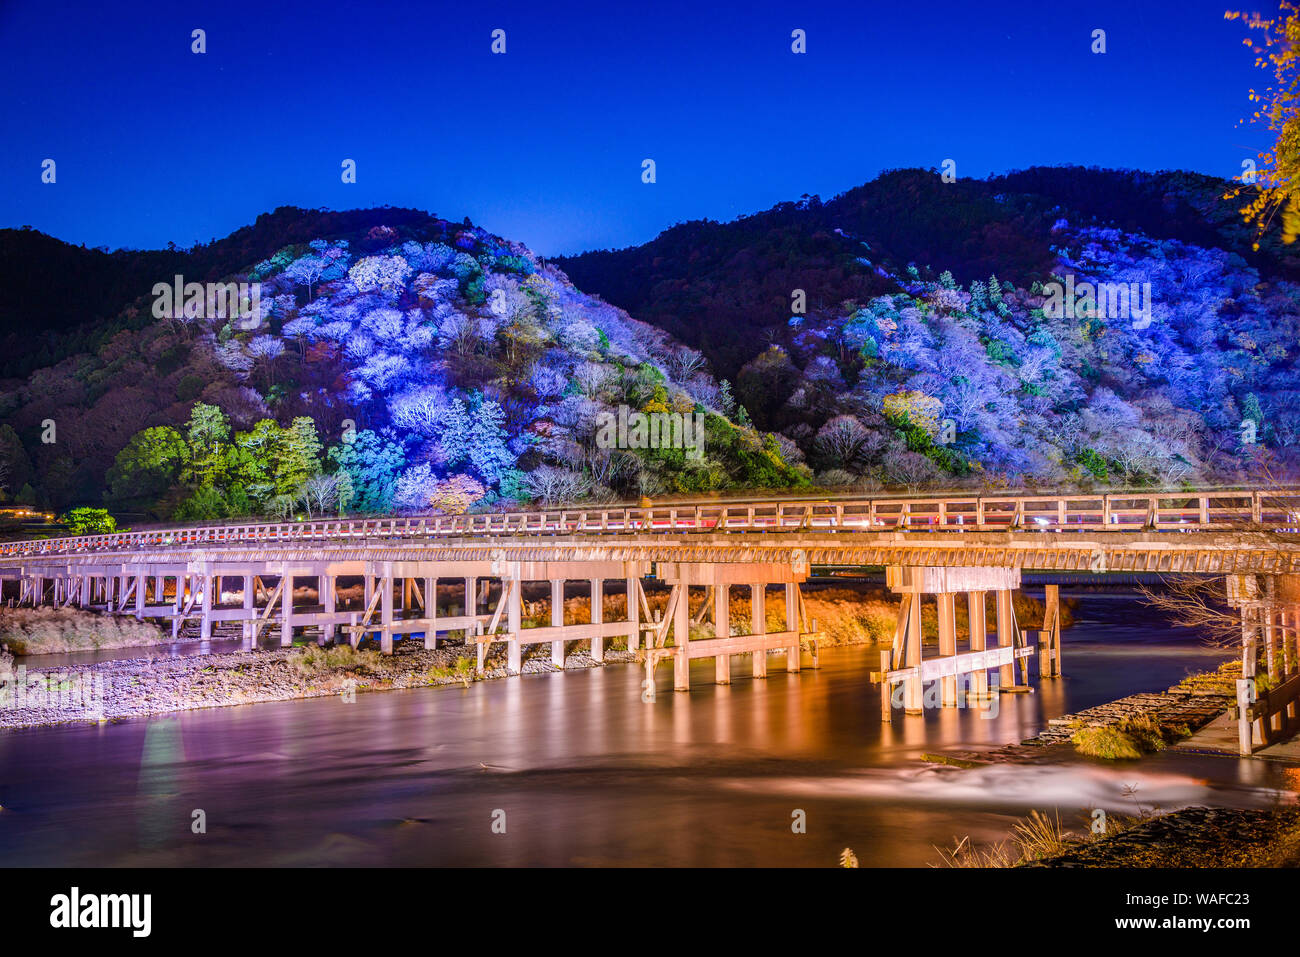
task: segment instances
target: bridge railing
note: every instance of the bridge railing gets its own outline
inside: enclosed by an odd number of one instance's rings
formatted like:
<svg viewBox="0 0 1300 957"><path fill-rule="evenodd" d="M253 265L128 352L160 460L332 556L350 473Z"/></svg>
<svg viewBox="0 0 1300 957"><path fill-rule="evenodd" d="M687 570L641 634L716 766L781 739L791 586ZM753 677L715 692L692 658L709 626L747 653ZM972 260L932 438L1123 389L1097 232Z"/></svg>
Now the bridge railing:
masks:
<svg viewBox="0 0 1300 957"><path fill-rule="evenodd" d="M535 511L350 519L316 519L305 521L187 527L0 543L0 558L51 555L78 555L99 552L212 544L247 545L316 541L389 540L546 534L552 535L636 533L661 534L740 531L999 531L1172 531L1300 528L1300 489L1177 492L998 496L971 495L729 503L673 503L648 507L586 508L554 508Z"/></svg>

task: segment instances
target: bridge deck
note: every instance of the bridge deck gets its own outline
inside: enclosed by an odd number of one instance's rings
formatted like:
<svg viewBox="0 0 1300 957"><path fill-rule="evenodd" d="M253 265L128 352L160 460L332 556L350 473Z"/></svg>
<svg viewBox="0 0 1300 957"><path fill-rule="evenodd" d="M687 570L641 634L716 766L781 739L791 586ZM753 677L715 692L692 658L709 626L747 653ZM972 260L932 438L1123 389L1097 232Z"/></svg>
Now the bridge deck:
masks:
<svg viewBox="0 0 1300 957"><path fill-rule="evenodd" d="M1300 527L1300 489L998 496L951 494L945 496L723 503L675 503L644 508L580 508L464 515L321 520L163 528L99 535L0 543L0 560L39 555L68 555L217 545L349 542L456 540L532 536L585 536L594 540L615 536L662 536L737 533L786 534L911 532L969 533L973 532L1094 533L1108 536L1126 532L1293 532Z"/></svg>

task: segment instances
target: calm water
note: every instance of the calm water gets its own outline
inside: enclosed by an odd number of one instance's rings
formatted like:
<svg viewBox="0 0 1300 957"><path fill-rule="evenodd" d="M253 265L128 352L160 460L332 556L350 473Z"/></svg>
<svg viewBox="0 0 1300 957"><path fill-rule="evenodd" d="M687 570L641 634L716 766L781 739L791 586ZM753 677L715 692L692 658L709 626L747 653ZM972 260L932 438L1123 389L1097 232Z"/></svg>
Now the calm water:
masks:
<svg viewBox="0 0 1300 957"><path fill-rule="evenodd" d="M1003 696L996 718L955 710L881 724L878 691L866 678L879 654L863 648L826 650L820 670L787 676L774 657L768 680L749 680L747 660L735 659L731 687L713 686L711 661L694 666L690 695L671 692L671 668L660 668L658 701L641 702L639 669L623 666L487 682L472 686L362 695L352 704L330 699L244 706L106 725L0 732L0 865L832 865L843 847L853 847L863 865L926 865L961 835L996 841L1030 808L1059 808L1064 820L1083 822L1088 808L1175 807L1199 802L1257 807L1291 797L1288 772L1266 762L1170 753L1118 768L1085 761L961 771L922 764L919 754L951 745L992 746L1027 738L1049 717L1141 690L1156 690L1223 657L1172 631L1134 600L1087 596L1064 640L1065 678L1028 695ZM193 810L206 812L207 834L191 834ZM793 810L806 812L807 834L791 833ZM505 835L492 832L495 811L505 811Z"/></svg>

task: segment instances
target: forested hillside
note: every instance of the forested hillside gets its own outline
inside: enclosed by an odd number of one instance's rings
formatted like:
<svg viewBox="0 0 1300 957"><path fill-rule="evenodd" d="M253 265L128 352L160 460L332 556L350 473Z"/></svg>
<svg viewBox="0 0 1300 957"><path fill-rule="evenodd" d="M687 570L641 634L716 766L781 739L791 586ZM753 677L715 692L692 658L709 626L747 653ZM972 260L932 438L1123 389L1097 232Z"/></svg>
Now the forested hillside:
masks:
<svg viewBox="0 0 1300 957"><path fill-rule="evenodd" d="M247 318L192 315L177 307L157 319L151 295L135 300L108 324L84 330L93 347L7 383L0 400L0 479L11 497L55 507L104 501L115 510L181 520L344 511L447 510L528 502L807 484L806 472L783 462L776 441L729 415L699 356L656 329L572 287L563 274L520 246L472 226L402 213L399 226L381 225L288 244L226 279L261 284L257 314ZM702 416L705 454L691 458L680 448L610 449L595 442L597 415L619 407ZM275 227L287 235L311 235L291 211L280 210ZM362 214L338 214L338 222L302 212L312 229L349 224ZM237 232L223 246L243 250L260 243ZM389 211L369 211L363 219L385 218Z"/></svg>
<svg viewBox="0 0 1300 957"><path fill-rule="evenodd" d="M945 184L935 172L896 171L826 202L810 196L730 223L682 223L644 246L546 263L521 244L414 210L314 211L282 208L224 239L190 250L109 253L76 249L26 229L0 234L13 294L3 304L13 337L0 390L0 495L50 508L105 504L120 513L179 520L337 512L437 511L746 489L1161 487L1295 477L1300 428L1300 294L1294 250L1269 236L1257 250L1220 181L1185 173L1153 174L1067 168ZM702 417L703 456L675 448L613 448L597 439L600 416L618 410ZM152 287L175 276L261 284L257 314L246 318L156 310ZM1061 306L1060 289L1131 289L1133 313ZM46 312L39 291L59 267L76 279L65 304Z"/></svg>

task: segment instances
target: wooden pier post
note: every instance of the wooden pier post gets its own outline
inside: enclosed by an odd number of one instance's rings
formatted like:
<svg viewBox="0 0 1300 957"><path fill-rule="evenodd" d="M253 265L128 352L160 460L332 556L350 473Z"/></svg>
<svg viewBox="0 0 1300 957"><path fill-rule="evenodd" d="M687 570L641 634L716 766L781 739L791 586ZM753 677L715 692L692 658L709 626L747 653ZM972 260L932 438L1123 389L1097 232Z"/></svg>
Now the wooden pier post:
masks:
<svg viewBox="0 0 1300 957"><path fill-rule="evenodd" d="M967 592L969 632L969 648L973 652L987 649L986 593L981 590ZM988 674L987 669L975 669L970 673L969 686L969 693L972 698L985 700L989 697Z"/></svg>
<svg viewBox="0 0 1300 957"><path fill-rule="evenodd" d="M1014 647L1014 616L1013 593L1011 589L998 589L995 593L997 636L999 647ZM999 667L999 686L1002 691L1015 686L1014 660Z"/></svg>
<svg viewBox="0 0 1300 957"><path fill-rule="evenodd" d="M801 668L801 641L802 625L799 613L799 587L797 583L789 582L784 585L786 631L792 632L794 636L791 643L786 649L787 672L799 672Z"/></svg>
<svg viewBox="0 0 1300 957"><path fill-rule="evenodd" d="M627 621L633 626L630 630L627 641L629 651L637 651L640 646L640 604L637 590L640 579L629 577L625 579L626 595Z"/></svg>
<svg viewBox="0 0 1300 957"><path fill-rule="evenodd" d="M465 579L465 593L463 614L471 619L478 615L477 594L477 578L468 575ZM467 646L473 645L472 636L478 632L472 623L465 631L466 638L465 642Z"/></svg>
<svg viewBox="0 0 1300 957"><path fill-rule="evenodd" d="M591 579L591 610L590 619L592 624L603 624L604 582L600 579ZM598 634L592 636L590 643L590 652L592 659L598 662L604 662L604 636Z"/></svg>
<svg viewBox="0 0 1300 957"><path fill-rule="evenodd" d="M143 620L146 606L147 592L147 585L146 568L142 566L139 571L136 578L135 611L135 616L137 620Z"/></svg>
<svg viewBox="0 0 1300 957"><path fill-rule="evenodd" d="M428 621L424 635L424 649L433 650L438 647L437 640L438 631L437 618L437 588L438 578L426 575L423 580L423 612Z"/></svg>
<svg viewBox="0 0 1300 957"><path fill-rule="evenodd" d="M550 583L551 588L550 611L550 622L552 627L564 627L564 591L565 581L561 579L552 579ZM565 641L561 639L551 641L551 654L552 664L558 668L563 668L565 664Z"/></svg>
<svg viewBox="0 0 1300 957"><path fill-rule="evenodd" d="M714 638L724 639L730 637L729 614L730 593L728 584L717 584L713 590ZM714 656L715 666L715 683L725 685L730 684L730 656L727 652Z"/></svg>
<svg viewBox="0 0 1300 957"><path fill-rule="evenodd" d="M1062 676L1061 663L1061 634L1059 585L1050 584L1045 586L1045 611L1042 642L1044 646L1043 652L1040 656L1040 679L1044 677L1054 678Z"/></svg>
<svg viewBox="0 0 1300 957"><path fill-rule="evenodd" d="M764 583L754 583L750 585L751 599L751 635L763 635L767 633L766 620L766 591ZM752 652L752 674L754 678L766 678L768 673L767 650L759 647Z"/></svg>
<svg viewBox="0 0 1300 957"><path fill-rule="evenodd" d="M1242 614L1243 645L1242 676L1237 683L1237 715L1239 746L1239 753L1249 756L1253 751L1253 724L1250 714L1250 709L1256 698L1255 678L1256 674L1257 644L1253 624L1249 621L1250 610L1243 607Z"/></svg>
<svg viewBox="0 0 1300 957"><path fill-rule="evenodd" d="M676 651L674 658L674 691L690 691L688 650L689 642L689 586L684 582L677 586L680 590L679 597L674 610L672 629Z"/></svg>
<svg viewBox="0 0 1300 957"><path fill-rule="evenodd" d="M280 647L291 647L293 642L293 604L294 576L292 570L286 567L283 572L281 580L281 606Z"/></svg>
<svg viewBox="0 0 1300 957"><path fill-rule="evenodd" d="M200 576L202 584L202 595L200 633L200 641L205 645L211 640L212 634L213 586L213 577L210 566L205 565Z"/></svg>
<svg viewBox="0 0 1300 957"><path fill-rule="evenodd" d="M382 654L392 654L394 649L393 627L394 599L394 592L395 584L391 562L381 562L379 571L380 575L379 586L382 590L380 597L381 623L380 640Z"/></svg>
<svg viewBox="0 0 1300 957"><path fill-rule="evenodd" d="M955 594L951 592L942 592L936 595L938 619L939 649L939 656L956 656ZM957 696L957 675L940 677L940 707L956 707L958 703Z"/></svg>
<svg viewBox="0 0 1300 957"><path fill-rule="evenodd" d="M892 687L890 682L886 676L892 667L891 654L890 649L880 649L880 678L881 712L882 720L886 722L892 722L892 702L891 697Z"/></svg>
<svg viewBox="0 0 1300 957"><path fill-rule="evenodd" d="M904 665L918 669L916 673L906 678L904 684L904 709L907 714L922 714L924 709L923 684L919 673L923 658L921 625L922 621L921 593L905 596L906 614L904 645Z"/></svg>
<svg viewBox="0 0 1300 957"><path fill-rule="evenodd" d="M254 645L253 639L256 615L254 577L251 572L245 572L242 578L243 583L242 604L242 649L246 651L253 649Z"/></svg>
<svg viewBox="0 0 1300 957"><path fill-rule="evenodd" d="M508 671L515 676L521 672L522 664L522 646L519 633L521 629L521 600L522 582L517 577L502 580L503 595L501 599L507 602L507 629L509 633L508 648Z"/></svg>

